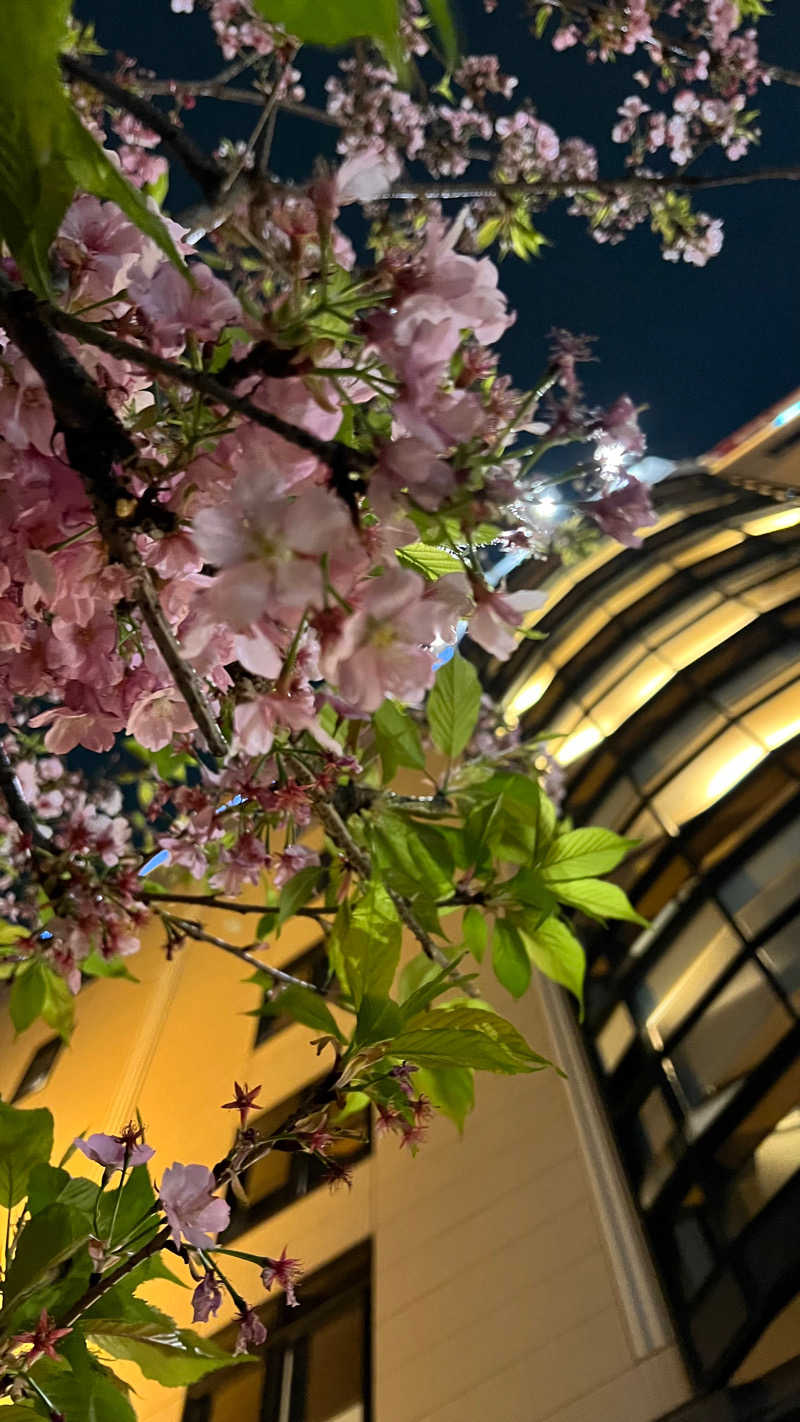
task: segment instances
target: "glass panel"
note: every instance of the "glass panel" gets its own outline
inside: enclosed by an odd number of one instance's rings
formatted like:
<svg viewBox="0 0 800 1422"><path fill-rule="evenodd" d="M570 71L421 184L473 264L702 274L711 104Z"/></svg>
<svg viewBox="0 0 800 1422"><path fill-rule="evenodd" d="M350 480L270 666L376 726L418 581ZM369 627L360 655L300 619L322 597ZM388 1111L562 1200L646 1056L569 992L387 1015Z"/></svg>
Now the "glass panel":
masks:
<svg viewBox="0 0 800 1422"><path fill-rule="evenodd" d="M312 1334L309 1345L305 1406L302 1422L362 1422L364 1415L364 1352L365 1324L363 1303L359 1301L349 1309L319 1328Z"/></svg>
<svg viewBox="0 0 800 1422"><path fill-rule="evenodd" d="M291 1178L292 1153L280 1151L273 1151L253 1164L246 1172L245 1185L251 1204L261 1202L273 1193L288 1186ZM299 1093L280 1102L252 1123L257 1135L268 1136L299 1106L300 1098Z"/></svg>
<svg viewBox="0 0 800 1422"><path fill-rule="evenodd" d="M642 800L637 789L628 778L622 777L617 781L612 789L597 806L592 816L592 821L600 826L618 830L636 810Z"/></svg>
<svg viewBox="0 0 800 1422"><path fill-rule="evenodd" d="M758 952L758 956L770 972L777 978L796 1010L800 1011L800 918L795 918L763 946Z"/></svg>
<svg viewBox="0 0 800 1422"><path fill-rule="evenodd" d="M707 1008L703 1016L670 1054L670 1063L675 1075L675 1081L689 1108L700 1107L719 1092L738 1082L758 1064L778 1042L792 1024L791 1018L757 966L747 963Z"/></svg>
<svg viewBox="0 0 800 1422"><path fill-rule="evenodd" d="M741 721L742 726L761 741L770 750L778 748L800 732L800 687L795 683L779 691L749 712Z"/></svg>
<svg viewBox="0 0 800 1422"><path fill-rule="evenodd" d="M658 656L651 654L642 658L635 669L623 678L615 688L598 702L592 711L592 719L606 735L611 735L637 710L658 693L674 674L670 666L665 664Z"/></svg>
<svg viewBox="0 0 800 1422"><path fill-rule="evenodd" d="M615 1070L628 1048L634 1040L636 1035L634 1024L627 1006L621 1002L614 1010L605 1025L597 1035L596 1042L597 1052L606 1071L609 1075Z"/></svg>
<svg viewBox="0 0 800 1422"><path fill-rule="evenodd" d="M800 861L800 820L794 820L771 839L722 884L719 892L720 900L734 916L737 923L747 935L754 936L791 902L798 892L798 865Z"/></svg>
<svg viewBox="0 0 800 1422"><path fill-rule="evenodd" d="M285 965L285 971L302 981L322 985L327 968L327 957L325 953L323 940L314 944L295 959ZM287 1014L275 1017L267 1015L259 1018L256 1036L256 1047L290 1025L296 1020Z"/></svg>
<svg viewBox="0 0 800 1422"><path fill-rule="evenodd" d="M684 761L713 735L725 728L725 720L711 704L701 703L679 717L662 735L651 741L633 763L632 773L643 788L648 789L654 780L668 773L672 767Z"/></svg>
<svg viewBox="0 0 800 1422"><path fill-rule="evenodd" d="M797 647L786 643L767 655L743 667L716 689L715 698L727 709L732 712L741 707L766 687L779 684L795 672L797 660Z"/></svg>
<svg viewBox="0 0 800 1422"><path fill-rule="evenodd" d="M632 1003L634 1015L638 1023L644 1023L655 1047L660 1048L698 1000L741 949L741 941L713 903L707 903L687 924L634 990Z"/></svg>
<svg viewBox="0 0 800 1422"><path fill-rule="evenodd" d="M584 684L580 692L581 700L588 709L606 692L613 687L647 655L648 650L641 639L627 643L623 649L614 656L604 661L601 671L592 677L590 681Z"/></svg>
<svg viewBox="0 0 800 1422"><path fill-rule="evenodd" d="M709 537L705 532L692 540L688 547L677 550L672 554L672 562L677 567L687 567L710 558L744 541L744 535L736 530L727 528Z"/></svg>
<svg viewBox="0 0 800 1422"><path fill-rule="evenodd" d="M673 603L672 607L662 616L652 622L647 629L647 640L651 646L659 646L688 626L695 626L709 613L721 603L723 595L712 589L707 591L694 590L691 595Z"/></svg>
<svg viewBox="0 0 800 1422"><path fill-rule="evenodd" d="M731 600L716 608L693 623L690 627L664 642L660 649L660 655L676 669L680 669L692 663L707 652L732 636L753 620L755 612Z"/></svg>
<svg viewBox="0 0 800 1422"><path fill-rule="evenodd" d="M230 1377L215 1383L211 1401L210 1422L261 1422L261 1403L265 1374L264 1364L252 1362L237 1369Z"/></svg>
<svg viewBox="0 0 800 1422"><path fill-rule="evenodd" d="M688 1213L678 1219L674 1228L673 1235L679 1259L682 1291L686 1297L691 1297L708 1277L714 1266L714 1256L708 1241L698 1220L692 1214Z"/></svg>
<svg viewBox="0 0 800 1422"><path fill-rule="evenodd" d="M800 1167L800 1107L795 1107L778 1122L771 1133L763 1139L748 1162L731 1183L724 1211L724 1227L727 1238L734 1238L749 1221L755 1217Z"/></svg>
<svg viewBox="0 0 800 1422"><path fill-rule="evenodd" d="M653 1090L648 1096L639 1112L639 1121L649 1153L653 1157L659 1156L675 1133L676 1123L660 1090Z"/></svg>
<svg viewBox="0 0 800 1422"><path fill-rule="evenodd" d="M654 797L653 803L656 810L666 823L676 827L690 820L728 793L738 782L746 777L764 757L764 749L737 727L731 727L718 737Z"/></svg>

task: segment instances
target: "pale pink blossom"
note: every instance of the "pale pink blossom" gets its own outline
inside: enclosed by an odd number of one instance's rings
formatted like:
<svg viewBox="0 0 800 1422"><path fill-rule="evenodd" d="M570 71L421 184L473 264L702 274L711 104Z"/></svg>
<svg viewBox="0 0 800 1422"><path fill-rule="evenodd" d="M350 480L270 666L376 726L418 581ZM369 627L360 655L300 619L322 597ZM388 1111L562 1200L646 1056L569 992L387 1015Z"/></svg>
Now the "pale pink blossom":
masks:
<svg viewBox="0 0 800 1422"><path fill-rule="evenodd" d="M594 520L604 533L628 547L640 547L642 539L637 530L657 523L657 516L652 506L647 487L632 475L628 475L621 487L594 500L581 502L577 505L583 513Z"/></svg>
<svg viewBox="0 0 800 1422"><path fill-rule="evenodd" d="M159 1197L167 1218L174 1243L180 1246L182 1238L189 1244L201 1249L213 1245L215 1236L228 1226L230 1215L230 1208L227 1202L212 1193L217 1187L213 1174L205 1165L173 1163L163 1174L158 1190Z"/></svg>
<svg viewBox="0 0 800 1422"><path fill-rule="evenodd" d="M180 693L173 687L167 687L144 695L135 702L128 716L127 723L127 733L146 749L156 751L170 744L176 734L192 732L195 728L194 718Z"/></svg>
<svg viewBox="0 0 800 1422"><path fill-rule="evenodd" d="M505 660L510 656L517 646L515 634L521 623L523 614L541 607L547 601L547 593L534 590L526 590L510 593L491 590L476 582L474 589L477 607L469 625L470 638L498 659Z"/></svg>
<svg viewBox="0 0 800 1422"><path fill-rule="evenodd" d="M390 149L379 150L374 146L351 155L343 162L335 176L335 198L340 206L355 203L368 203L385 196L400 174L401 166L397 153Z"/></svg>
<svg viewBox="0 0 800 1422"><path fill-rule="evenodd" d="M317 853L300 844L289 845L277 858L272 875L273 884L276 888L280 889L300 870L320 864L320 859Z"/></svg>
<svg viewBox="0 0 800 1422"><path fill-rule="evenodd" d="M134 269L128 284L129 294L149 323L158 347L164 355L175 355L182 350L189 331L200 341L214 340L225 326L240 321L242 317L240 304L227 285L221 281L203 264L195 263L190 267L192 283L170 263L163 262L152 278L144 277L140 266Z"/></svg>
<svg viewBox="0 0 800 1422"><path fill-rule="evenodd" d="M132 1138L132 1132L117 1136L113 1136L100 1133L91 1134L87 1139L76 1138L73 1143L86 1157L110 1171L142 1165L149 1161L155 1153L153 1148L143 1143L136 1143Z"/></svg>
<svg viewBox="0 0 800 1422"><path fill-rule="evenodd" d="M222 849L219 868L210 881L212 888L220 889L230 896L238 895L244 883L258 884L269 859L264 843L253 834L248 832L241 835L231 847Z"/></svg>

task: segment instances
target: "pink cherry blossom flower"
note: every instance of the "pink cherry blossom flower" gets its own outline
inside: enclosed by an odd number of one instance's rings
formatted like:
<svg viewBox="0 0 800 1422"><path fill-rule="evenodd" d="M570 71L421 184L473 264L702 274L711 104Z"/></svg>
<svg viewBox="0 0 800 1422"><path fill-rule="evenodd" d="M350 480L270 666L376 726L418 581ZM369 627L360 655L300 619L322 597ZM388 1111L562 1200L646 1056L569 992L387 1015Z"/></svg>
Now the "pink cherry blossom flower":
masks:
<svg viewBox="0 0 800 1422"><path fill-rule="evenodd" d="M227 1202L215 1196L216 1182L211 1171L205 1165L173 1163L163 1174L158 1193L168 1221L174 1243L179 1246L182 1237L190 1244L198 1248L204 1248L214 1243L214 1237L228 1226L230 1215L230 1208Z"/></svg>
<svg viewBox="0 0 800 1422"><path fill-rule="evenodd" d="M173 687L167 687L147 694L137 699L128 715L126 732L147 750L156 751L170 744L176 734L192 732L195 728L194 718L179 692Z"/></svg>
<svg viewBox="0 0 800 1422"><path fill-rule="evenodd" d="M72 711L63 706L48 710L30 719L29 724L36 729L47 724L49 728L44 737L44 746L54 754L63 755L79 745L96 752L111 750L117 731L121 729L119 717L100 711Z"/></svg>
<svg viewBox="0 0 800 1422"><path fill-rule="evenodd" d="M143 254L143 239L138 230L115 205L84 194L75 199L66 213L59 230L56 249L59 257L70 273L72 298L83 306L97 303L114 296L126 287L130 271ZM98 319L100 315L109 315L107 306L101 311L93 311L89 319Z"/></svg>
<svg viewBox="0 0 800 1422"><path fill-rule="evenodd" d="M245 1312L237 1316L239 1327L233 1353L235 1357L259 1349L267 1340L267 1329L252 1309L248 1308Z"/></svg>
<svg viewBox="0 0 800 1422"><path fill-rule="evenodd" d="M258 883L270 858L262 841L250 832L241 835L232 847L222 849L219 869L210 881L212 888L223 890L227 895L238 895L244 883Z"/></svg>
<svg viewBox="0 0 800 1422"><path fill-rule="evenodd" d="M302 1275L302 1269L298 1260L287 1256L287 1249L285 1245L280 1257L276 1259L269 1259L261 1271L262 1283L268 1293L275 1282L284 1289L286 1300L289 1307L298 1307L298 1301L295 1294L295 1284Z"/></svg>
<svg viewBox="0 0 800 1422"><path fill-rule="evenodd" d="M320 663L326 679L336 685L345 700L367 711L376 711L387 694L408 704L418 704L433 680L433 660L426 644L432 635L423 611L424 583L417 575L397 567L369 580L360 597L359 609L340 626L339 633L327 646L323 645Z"/></svg>
<svg viewBox="0 0 800 1422"><path fill-rule="evenodd" d="M129 1131L117 1137L96 1132L86 1139L76 1138L74 1144L87 1158L101 1165L108 1171L113 1171L145 1164L155 1153L153 1148L143 1143L136 1144L129 1127ZM141 1133L135 1132L137 1136Z"/></svg>
<svg viewBox="0 0 800 1422"><path fill-rule="evenodd" d="M212 1316L216 1316L222 1304L223 1297L221 1288L214 1273L207 1270L192 1294L193 1321L205 1323Z"/></svg>
<svg viewBox="0 0 800 1422"><path fill-rule="evenodd" d="M516 648L515 633L520 624L522 613L541 607L547 601L547 594L539 591L526 590L510 593L493 591L476 582L474 589L477 607L469 626L470 638L500 660L506 660Z"/></svg>
<svg viewBox="0 0 800 1422"><path fill-rule="evenodd" d="M400 160L395 152L389 149L379 150L374 146L353 154L344 161L335 176L335 198L340 206L355 203L368 203L385 196L400 174L401 168Z"/></svg>
<svg viewBox="0 0 800 1422"><path fill-rule="evenodd" d="M277 857L276 864L272 876L273 883L276 888L280 889L300 870L320 864L320 859L317 853L300 844L291 845Z"/></svg>
<svg viewBox="0 0 800 1422"><path fill-rule="evenodd" d="M657 515L653 509L647 487L632 475L628 475L621 487L594 500L581 502L578 506L584 514L593 519L604 533L628 547L640 547L642 540L636 531L643 527L651 526L657 523Z"/></svg>
<svg viewBox="0 0 800 1422"><path fill-rule="evenodd" d="M149 323L159 350L166 355L176 355L183 349L188 331L201 341L214 340L225 326L240 321L242 317L240 304L227 285L214 276L209 268L200 263L192 264L191 271L193 286L171 263L163 262L152 277L145 276L140 265L133 269L127 291Z"/></svg>

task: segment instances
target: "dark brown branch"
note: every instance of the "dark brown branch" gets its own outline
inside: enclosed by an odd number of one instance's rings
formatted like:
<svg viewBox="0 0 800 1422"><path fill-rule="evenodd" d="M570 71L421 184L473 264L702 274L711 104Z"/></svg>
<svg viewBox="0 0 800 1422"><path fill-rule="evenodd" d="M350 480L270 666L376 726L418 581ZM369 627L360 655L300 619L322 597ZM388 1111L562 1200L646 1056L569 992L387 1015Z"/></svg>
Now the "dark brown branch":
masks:
<svg viewBox="0 0 800 1422"><path fill-rule="evenodd" d="M0 270L0 323L40 376L52 405L57 428L62 431L70 464L81 477L110 559L129 568L136 577L135 601L161 655L213 755L226 756L228 747L207 705L199 678L189 664L185 662L162 611L150 572L141 562L130 527L123 520L132 496L116 469L136 456L136 446L82 365L75 359L45 319L46 303L40 303L31 291L14 285Z"/></svg>
<svg viewBox="0 0 800 1422"><path fill-rule="evenodd" d="M289 442L312 453L327 465L331 473L331 486L354 513L356 494L364 488L363 482L355 471L367 470L373 462L360 453L334 441L327 441L262 409L246 397L233 393L216 377L205 372L192 370L134 343L116 337L97 324L86 322L42 300L37 307L41 320L89 345L95 346L145 369L203 393L213 401L230 409L273 431Z"/></svg>
<svg viewBox="0 0 800 1422"><path fill-rule="evenodd" d="M153 1237L116 1268L91 1285L85 1292L57 1322L57 1326L63 1328L70 1327L85 1313L87 1309L101 1298L117 1283L142 1262L164 1247L170 1236L170 1226L164 1226Z"/></svg>
<svg viewBox="0 0 800 1422"><path fill-rule="evenodd" d="M12 765L0 740L0 793L5 801L8 812L17 825L26 840L38 849L52 853L53 847L38 826L30 808L22 794Z"/></svg>
<svg viewBox="0 0 800 1422"><path fill-rule="evenodd" d="M277 905L252 905L237 900L221 899L212 895L184 893L172 893L144 889L144 896L151 902L180 903L196 905L243 914L276 914L280 911ZM337 913L336 908L306 908L295 910L293 916L300 916L315 919Z"/></svg>
<svg viewBox="0 0 800 1422"><path fill-rule="evenodd" d="M62 72L70 78L85 83L103 95L113 105L126 111L157 134L168 153L182 164L187 173L199 186L208 202L215 202L226 180L226 169L202 150L177 124L147 99L115 81L110 75L96 70L82 60L70 55L61 55Z"/></svg>

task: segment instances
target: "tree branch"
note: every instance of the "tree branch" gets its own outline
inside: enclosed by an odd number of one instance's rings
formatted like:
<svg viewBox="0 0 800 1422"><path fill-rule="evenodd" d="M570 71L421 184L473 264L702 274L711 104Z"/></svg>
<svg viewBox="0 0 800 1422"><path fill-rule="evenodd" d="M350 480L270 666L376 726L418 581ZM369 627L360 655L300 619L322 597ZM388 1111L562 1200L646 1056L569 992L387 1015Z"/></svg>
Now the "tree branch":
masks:
<svg viewBox="0 0 800 1422"><path fill-rule="evenodd" d="M154 1236L114 1270L100 1279L88 1288L85 1292L57 1322L57 1326L63 1328L71 1327L87 1310L139 1264L161 1249L170 1237L170 1227L167 1225L157 1232Z"/></svg>
<svg viewBox="0 0 800 1422"><path fill-rule="evenodd" d="M182 164L188 175L197 183L208 202L214 202L219 195L228 176L225 168L207 154L171 119L147 99L115 81L110 75L95 70L88 64L72 55L61 55L61 69L67 77L87 84L100 93L114 105L126 111L155 132L170 155Z"/></svg>
<svg viewBox="0 0 800 1422"><path fill-rule="evenodd" d="M49 325L34 293L15 285L0 270L0 323L40 376L50 399L56 423L63 433L70 464L82 479L110 559L129 568L136 577L135 602L211 753L223 758L229 750L208 706L199 677L183 658L160 605L152 576L139 557L131 530L122 519L132 496L116 469L136 456L135 445L98 388Z"/></svg>
<svg viewBox="0 0 800 1422"><path fill-rule="evenodd" d="M249 949L241 949L220 938L205 931L200 924L193 920L187 920L167 912L156 910L160 917L186 935L197 941L206 943L219 948L269 976L282 985L300 987L318 996L325 996L323 990L288 973L254 957L250 950L262 947L257 943L251 944Z"/></svg>
<svg viewBox="0 0 800 1422"><path fill-rule="evenodd" d="M210 895L183 893L172 893L144 890L144 896L151 902L181 903L204 906L241 914L257 913L262 914L279 913L279 907L270 905L252 905L238 901L223 899ZM336 908L298 908L293 915L316 919L336 913Z"/></svg>
<svg viewBox="0 0 800 1422"><path fill-rule="evenodd" d="M387 195L394 200L440 199L464 200L497 197L575 196L595 192L610 196L621 192L696 191L740 186L763 181L800 181L800 165L766 168L751 172L722 175L663 174L646 177L632 175L611 179L584 180L544 180L532 182L426 182L396 184Z"/></svg>
<svg viewBox="0 0 800 1422"><path fill-rule="evenodd" d="M0 740L0 793L5 801L9 814L25 837L38 849L53 854L53 846L43 834L36 821L29 806L23 796L12 765Z"/></svg>

